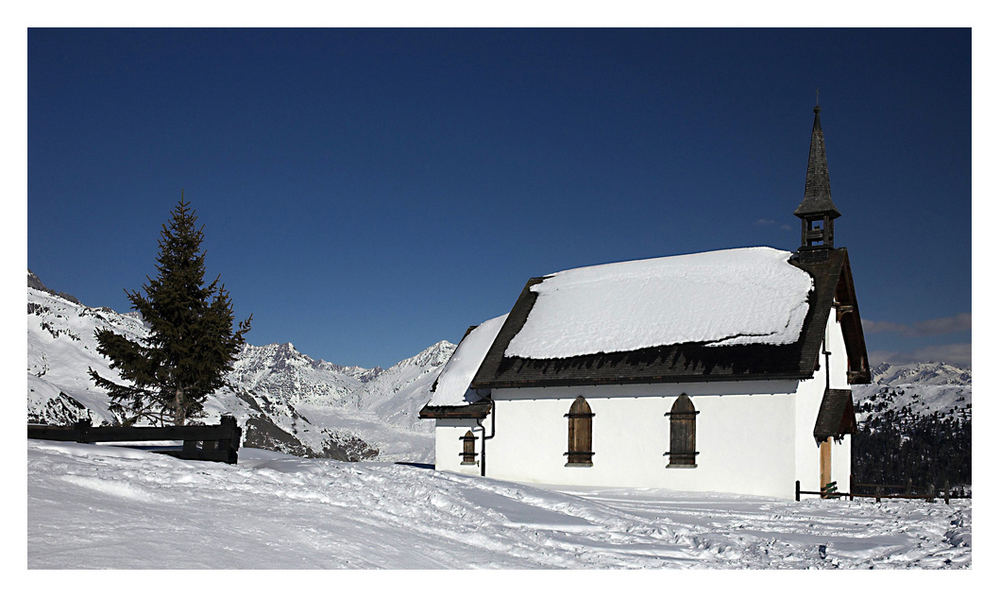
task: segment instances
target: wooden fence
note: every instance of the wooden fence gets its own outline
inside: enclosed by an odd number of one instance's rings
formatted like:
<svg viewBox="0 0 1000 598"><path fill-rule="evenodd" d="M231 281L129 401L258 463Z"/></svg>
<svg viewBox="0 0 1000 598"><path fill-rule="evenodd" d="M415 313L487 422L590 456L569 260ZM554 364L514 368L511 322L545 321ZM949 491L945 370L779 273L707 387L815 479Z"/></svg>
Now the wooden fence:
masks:
<svg viewBox="0 0 1000 598"><path fill-rule="evenodd" d="M817 495L823 498L841 498L845 497L852 501L856 498L874 498L878 503L883 499L921 499L932 503L935 499L942 498L946 504L950 504L950 498L968 498L963 488L959 493L952 492L950 482L945 482L945 489L939 492L932 483L924 494L914 493L911 482L905 485L887 484L869 484L852 481L848 492L842 492L826 490L812 491L801 490L801 483L797 480L795 486L795 500L800 501L802 495ZM860 488L864 487L873 488L872 492L855 492L855 487ZM905 489L905 492L893 492L892 489Z"/></svg>
<svg viewBox="0 0 1000 598"><path fill-rule="evenodd" d="M167 446L149 448L151 452L173 456L181 459L211 461L236 464L242 431L237 425L235 417L223 414L219 425L199 425L152 427L128 427L108 426L92 427L90 420L81 420L72 426L28 425L28 439L67 441L85 443L107 442L113 443L174 440L184 442L180 447Z"/></svg>

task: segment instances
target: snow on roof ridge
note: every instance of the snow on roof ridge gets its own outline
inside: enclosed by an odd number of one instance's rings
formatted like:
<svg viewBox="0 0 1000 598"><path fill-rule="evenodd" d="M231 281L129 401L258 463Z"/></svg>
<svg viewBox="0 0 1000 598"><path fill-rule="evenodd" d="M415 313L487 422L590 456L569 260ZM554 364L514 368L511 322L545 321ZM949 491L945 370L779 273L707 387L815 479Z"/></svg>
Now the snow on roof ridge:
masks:
<svg viewBox="0 0 1000 598"><path fill-rule="evenodd" d="M632 264L637 264L645 262L652 262L697 256L702 256L732 252L739 252L751 250L767 250L786 254L790 257L792 253L786 250L782 250L767 246L754 246L752 247L744 247L728 248L686 253L629 260L588 265L565 269L545 275L544 278L547 278L566 273L595 268L613 267Z"/></svg>
<svg viewBox="0 0 1000 598"><path fill-rule="evenodd" d="M727 249L582 267L556 272L530 288L539 295L523 326L505 349L505 356L547 359L626 351L698 341L715 346L755 344L786 345L797 341L808 310L808 294L814 285L809 274L788 262L792 253L764 246Z"/></svg>
<svg viewBox="0 0 1000 598"><path fill-rule="evenodd" d="M478 400L478 396L468 388L470 384L508 315L504 314L481 323L468 333L459 344L439 375L436 386L428 406L449 406L462 405Z"/></svg>

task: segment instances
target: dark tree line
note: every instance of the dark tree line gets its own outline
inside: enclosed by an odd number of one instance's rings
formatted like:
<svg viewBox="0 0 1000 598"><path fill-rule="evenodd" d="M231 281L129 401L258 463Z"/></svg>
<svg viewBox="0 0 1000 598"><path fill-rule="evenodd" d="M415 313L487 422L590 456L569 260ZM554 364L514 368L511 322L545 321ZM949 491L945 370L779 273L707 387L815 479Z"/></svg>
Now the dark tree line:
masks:
<svg viewBox="0 0 1000 598"><path fill-rule="evenodd" d="M954 418L937 415L915 415L907 408L872 415L866 422L859 424L859 428L852 438L853 473L856 481L868 484L912 484L914 491L927 489L932 484L939 490L947 484L971 484L971 417Z"/></svg>

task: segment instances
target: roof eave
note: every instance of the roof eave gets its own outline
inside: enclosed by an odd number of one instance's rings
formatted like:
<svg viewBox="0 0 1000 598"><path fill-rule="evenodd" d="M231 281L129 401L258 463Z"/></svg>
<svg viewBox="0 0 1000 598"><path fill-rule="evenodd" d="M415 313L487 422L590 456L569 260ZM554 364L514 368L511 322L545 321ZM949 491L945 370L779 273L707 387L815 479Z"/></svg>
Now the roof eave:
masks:
<svg viewBox="0 0 1000 598"><path fill-rule="evenodd" d="M672 383L761 381L768 380L800 380L809 379L814 375L814 371L804 372L797 371L793 372L758 374L733 374L717 375L695 374L679 376L645 376L600 378L602 377L586 378L535 379L519 380L481 380L470 386L475 389L498 388L522 388L545 387L625 385L638 384Z"/></svg>
<svg viewBox="0 0 1000 598"><path fill-rule="evenodd" d="M478 402L465 405L440 405L436 406L426 405L422 408L418 414L418 419L481 419L488 415L492 404L488 401L476 401Z"/></svg>
<svg viewBox="0 0 1000 598"><path fill-rule="evenodd" d="M834 219L838 218L842 215L830 201L825 203L821 206L803 203L792 214L801 218L817 217L827 215Z"/></svg>

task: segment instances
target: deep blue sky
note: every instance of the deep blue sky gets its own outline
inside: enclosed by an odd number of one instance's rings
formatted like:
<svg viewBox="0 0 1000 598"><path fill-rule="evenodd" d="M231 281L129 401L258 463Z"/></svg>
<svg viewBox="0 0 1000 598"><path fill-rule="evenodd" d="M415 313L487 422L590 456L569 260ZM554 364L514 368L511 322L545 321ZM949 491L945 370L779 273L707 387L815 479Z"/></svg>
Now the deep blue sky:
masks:
<svg viewBox="0 0 1000 598"><path fill-rule="evenodd" d="M508 311L528 277L581 265L750 245L795 249L800 239L794 211L802 197L815 90L819 86L834 200L843 215L836 227L837 244L848 247L872 360L892 353L943 358L967 351L971 305L971 51L969 30L541 30L154 30L31 30L28 36L28 265L51 287L74 294L87 304L129 309L122 288L138 288L153 271L157 234L183 189L205 226L208 272L222 275L240 317L254 312L253 344L292 341L302 352L338 363L387 366L443 338L457 342L467 326Z"/></svg>

